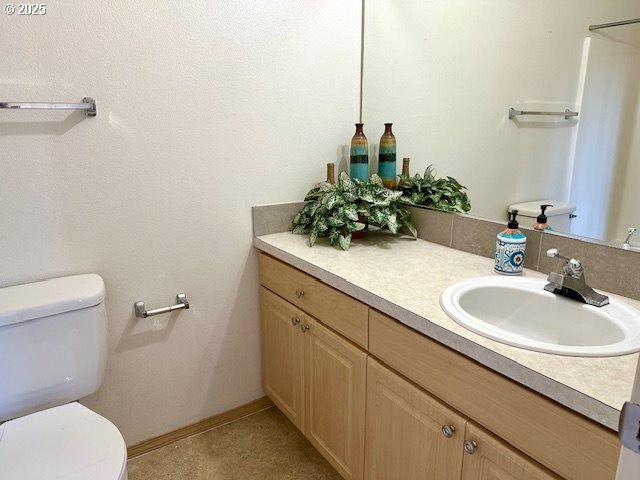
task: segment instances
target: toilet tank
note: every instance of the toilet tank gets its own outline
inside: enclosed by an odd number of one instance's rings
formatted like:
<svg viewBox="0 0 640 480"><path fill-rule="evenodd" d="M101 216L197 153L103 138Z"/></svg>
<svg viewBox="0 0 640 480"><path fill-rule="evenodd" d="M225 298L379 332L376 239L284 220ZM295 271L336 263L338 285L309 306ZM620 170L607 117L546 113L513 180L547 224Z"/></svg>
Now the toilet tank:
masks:
<svg viewBox="0 0 640 480"><path fill-rule="evenodd" d="M570 203L549 199L539 200L513 204L508 207L508 213L518 209L518 220L520 225L531 227L537 223L537 217L541 212L540 204L553 205L546 209L547 223L554 230L562 232L569 232L571 227L571 221L575 216L576 206Z"/></svg>
<svg viewBox="0 0 640 480"><path fill-rule="evenodd" d="M96 391L102 382L106 364L106 311L104 303L105 289L103 279L97 274L85 274L52 279L23 285L0 288L0 422L77 400Z"/></svg>

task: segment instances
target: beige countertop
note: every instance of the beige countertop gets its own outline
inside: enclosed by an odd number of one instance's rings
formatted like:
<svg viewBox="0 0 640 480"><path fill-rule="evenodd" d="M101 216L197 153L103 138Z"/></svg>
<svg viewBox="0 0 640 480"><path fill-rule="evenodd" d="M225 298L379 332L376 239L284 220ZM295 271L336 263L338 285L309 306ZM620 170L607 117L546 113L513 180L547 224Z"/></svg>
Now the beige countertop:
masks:
<svg viewBox="0 0 640 480"><path fill-rule="evenodd" d="M623 402L630 400L638 354L615 357L597 358L568 357L525 350L497 342L478 335L460 326L444 313L439 304L439 297L446 287L465 279L493 274L493 260L418 239L414 240L408 237L396 237L384 232L369 232L362 238L352 243L349 251L344 252L331 247L325 239L320 239L312 249L307 246L307 236L283 232L253 238L255 247L315 277L374 308L395 318L404 324L444 344L490 368L616 431L619 415ZM523 275L535 278L545 278L544 274L526 269ZM640 310L640 302L610 294L625 301Z"/></svg>

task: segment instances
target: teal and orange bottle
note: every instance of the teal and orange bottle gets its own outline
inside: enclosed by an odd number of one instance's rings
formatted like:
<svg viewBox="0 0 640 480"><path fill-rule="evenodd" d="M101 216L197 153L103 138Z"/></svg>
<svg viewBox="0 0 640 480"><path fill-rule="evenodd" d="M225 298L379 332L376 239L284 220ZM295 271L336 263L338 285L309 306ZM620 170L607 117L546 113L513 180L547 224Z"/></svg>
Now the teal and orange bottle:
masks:
<svg viewBox="0 0 640 480"><path fill-rule="evenodd" d="M378 174L381 178L385 187L392 189L396 187L397 183L396 174L396 139L392 132L392 123L385 123L385 131L380 140L378 164Z"/></svg>
<svg viewBox="0 0 640 480"><path fill-rule="evenodd" d="M350 158L350 174L351 178L357 178L361 180L368 180L369 176L368 149L368 141L363 132L363 123L355 123L356 131L351 141Z"/></svg>

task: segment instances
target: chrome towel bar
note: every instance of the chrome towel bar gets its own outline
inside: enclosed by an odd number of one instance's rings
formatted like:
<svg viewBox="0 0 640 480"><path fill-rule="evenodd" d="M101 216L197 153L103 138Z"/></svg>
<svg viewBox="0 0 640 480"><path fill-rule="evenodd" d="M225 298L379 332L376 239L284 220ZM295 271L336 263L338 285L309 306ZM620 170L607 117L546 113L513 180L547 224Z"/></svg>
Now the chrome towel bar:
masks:
<svg viewBox="0 0 640 480"><path fill-rule="evenodd" d="M635 18L637 19L632 19L601 24L589 25L589 31L592 31L604 28L608 28L626 25L640 23L640 18Z"/></svg>
<svg viewBox="0 0 640 480"><path fill-rule="evenodd" d="M144 301L139 301L134 303L135 313L137 317L144 318L161 314L168 313L178 310L185 309L189 309L190 306L185 293L178 293L176 297L177 304L160 308L150 310L146 310Z"/></svg>
<svg viewBox="0 0 640 480"><path fill-rule="evenodd" d="M81 103L56 103L34 102L0 102L0 109L55 109L78 110L84 110L86 116L93 117L97 115L97 106L94 98L90 97L84 97Z"/></svg>
<svg viewBox="0 0 640 480"><path fill-rule="evenodd" d="M568 109L563 112L551 112L531 111L527 111L517 110L513 108L509 108L509 119L513 119L517 116L526 115L535 115L558 116L564 116L566 120L572 117L577 117L579 114L579 112L575 112Z"/></svg>

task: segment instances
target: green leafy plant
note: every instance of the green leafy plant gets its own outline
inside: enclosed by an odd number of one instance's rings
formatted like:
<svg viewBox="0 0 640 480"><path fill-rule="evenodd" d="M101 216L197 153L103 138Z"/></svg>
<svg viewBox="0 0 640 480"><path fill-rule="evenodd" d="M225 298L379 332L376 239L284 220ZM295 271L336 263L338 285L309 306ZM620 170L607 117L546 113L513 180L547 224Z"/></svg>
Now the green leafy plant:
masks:
<svg viewBox="0 0 640 480"><path fill-rule="evenodd" d="M412 177L408 176L400 176L397 189L403 192L403 196L401 200L406 203L425 206L439 210L462 213L466 213L471 209L471 205L468 196L466 192L467 188L459 183L455 178L449 177L437 179L434 170L430 164L426 170L423 177L418 174Z"/></svg>
<svg viewBox="0 0 640 480"><path fill-rule="evenodd" d="M314 246L318 236L328 237L330 243L344 250L349 248L353 233L364 229L367 223L378 226L383 229L388 229L396 235L401 227L406 227L416 239L418 233L410 220L410 214L401 202L402 192L390 190L384 187L381 179L375 174L368 180L351 179L346 172L341 172L336 184L322 182L308 192L305 198L306 204L293 220L293 234L309 234L309 246Z"/></svg>

